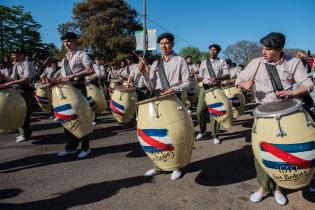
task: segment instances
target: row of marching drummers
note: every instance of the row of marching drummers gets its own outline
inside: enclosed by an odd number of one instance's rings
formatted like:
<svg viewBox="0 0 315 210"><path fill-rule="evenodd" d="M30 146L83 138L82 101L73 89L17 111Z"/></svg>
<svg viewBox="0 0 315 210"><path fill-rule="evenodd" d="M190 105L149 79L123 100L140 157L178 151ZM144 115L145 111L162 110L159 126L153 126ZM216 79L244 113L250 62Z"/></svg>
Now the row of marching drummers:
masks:
<svg viewBox="0 0 315 210"><path fill-rule="evenodd" d="M137 109L136 119L138 139L144 151L153 162L155 166L164 171L175 171L189 164L194 142L194 126L191 118L185 106L186 94L182 93L180 97L173 94L167 94L138 102L135 88L128 88L115 81L111 81L108 92L111 96L110 106L114 116L119 123L127 123L134 117ZM78 138L88 135L93 131L92 122L94 113L102 113L106 107L105 93L107 88L91 84L86 84L87 96L93 99L93 104L69 82L64 82L51 87L40 84L36 85L35 97L40 107L48 113L53 109L56 119L69 131ZM270 102L259 106L254 110L255 121L253 126L252 139L253 149L256 159L266 166L265 153L274 149L270 142L262 144L266 139L275 139L276 144L278 138L287 143L292 142L292 135L299 136L300 131L311 139L315 136L312 122L302 110L300 100L295 100ZM226 128L233 126L233 119L241 115L244 111L245 99L240 89L230 86L221 89L217 87L207 90L205 99L209 112L214 119L221 123ZM26 104L19 92L13 88L0 89L1 113L0 130L19 128L23 123L26 112ZM273 178L279 186L291 189L296 189L307 186L310 182L315 169L311 166L301 165L301 168L293 168L263 167ZM223 104L223 109L217 109L217 103ZM3 107L7 107L8 111L3 111ZM301 122L292 125L292 121ZM8 109L15 109L14 113ZM262 146L265 152L261 152ZM285 182L282 177L286 177ZM296 175L300 177L291 177Z"/></svg>

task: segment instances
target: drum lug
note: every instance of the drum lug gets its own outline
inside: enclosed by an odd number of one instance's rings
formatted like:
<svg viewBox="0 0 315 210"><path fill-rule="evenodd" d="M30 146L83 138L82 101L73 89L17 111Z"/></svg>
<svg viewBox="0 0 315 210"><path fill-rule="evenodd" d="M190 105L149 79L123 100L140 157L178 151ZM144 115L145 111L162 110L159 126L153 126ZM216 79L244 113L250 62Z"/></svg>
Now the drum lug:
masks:
<svg viewBox="0 0 315 210"><path fill-rule="evenodd" d="M255 119L254 120L254 125L253 123L252 133L258 134L257 133L256 129L257 123L257 119L259 118Z"/></svg>
<svg viewBox="0 0 315 210"><path fill-rule="evenodd" d="M280 116L276 116L275 119L277 120L278 128L279 129L276 135L277 137L281 137L279 136L283 137L287 135L287 133L285 133L285 132L282 128L280 124L280 121L281 117Z"/></svg>
<svg viewBox="0 0 315 210"><path fill-rule="evenodd" d="M56 93L58 97L60 100L65 99L65 98L60 88L57 87L56 89Z"/></svg>
<svg viewBox="0 0 315 210"><path fill-rule="evenodd" d="M305 110L306 109L301 109L301 110L304 114L306 121L306 123L307 127L308 127L313 124L311 119L310 118L308 114Z"/></svg>

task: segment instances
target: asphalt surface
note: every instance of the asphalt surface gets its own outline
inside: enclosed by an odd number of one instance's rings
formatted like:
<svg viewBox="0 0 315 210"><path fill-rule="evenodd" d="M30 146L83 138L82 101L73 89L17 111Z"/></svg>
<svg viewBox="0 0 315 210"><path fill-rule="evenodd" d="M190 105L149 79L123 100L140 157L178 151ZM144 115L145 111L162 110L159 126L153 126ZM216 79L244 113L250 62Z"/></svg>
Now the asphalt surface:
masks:
<svg viewBox="0 0 315 210"><path fill-rule="evenodd" d="M246 114L237 119L234 126L227 130L221 129L221 145L215 145L209 139L209 132L205 139L194 143L202 148L193 149L191 163L183 169L183 175L181 179L174 181L170 180L170 173L165 173L150 177L144 177L143 174L152 167L152 162L143 152L136 137L135 124L121 125L117 124L110 113L102 114L90 137L91 155L84 159L78 159L76 154L68 157L57 157L56 153L64 149L63 127L49 119L47 114L40 112L33 113L32 121L33 139L26 142L15 144L16 130L0 135L0 209L127 209L160 209L249 209L270 210L284 209L311 210L315 209L315 193L310 193L308 189L285 191L289 200L288 204L280 207L271 196L266 197L262 202L254 204L249 201L249 195L258 189L250 141L250 136L252 124L252 117L249 110Z"/></svg>

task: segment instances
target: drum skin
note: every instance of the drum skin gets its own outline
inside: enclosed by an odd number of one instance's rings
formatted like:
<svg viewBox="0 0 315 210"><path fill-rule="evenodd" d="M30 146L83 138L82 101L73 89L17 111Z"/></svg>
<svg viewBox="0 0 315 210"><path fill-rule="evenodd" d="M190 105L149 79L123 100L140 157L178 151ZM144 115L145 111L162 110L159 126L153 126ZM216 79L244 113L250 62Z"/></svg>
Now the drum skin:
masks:
<svg viewBox="0 0 315 210"><path fill-rule="evenodd" d="M115 89L111 98L110 105L111 110L114 116L118 123L126 123L130 122L132 118L133 118L137 108L136 104L138 100L138 97L135 88L124 88L124 86L120 86Z"/></svg>
<svg viewBox="0 0 315 210"><path fill-rule="evenodd" d="M78 138L81 138L91 133L93 129L92 126L92 121L91 110L88 102L84 95L81 93L68 82L52 87L52 94L54 113L55 116L62 125L74 135Z"/></svg>
<svg viewBox="0 0 315 210"><path fill-rule="evenodd" d="M92 97L92 98L96 105L94 111L99 114L105 111L105 102L106 104L105 96L102 89L92 84L87 84L86 87L87 93L87 97Z"/></svg>
<svg viewBox="0 0 315 210"><path fill-rule="evenodd" d="M281 127L286 134L286 135L282 137L276 135L279 128L277 120L274 118L264 118L256 117L255 120L252 135L252 147L256 159L265 172L280 186L287 189L297 189L302 188L310 184L312 178L315 170L314 166L315 158L315 129L314 124L308 124L304 113L298 110L297 112L280 117L280 123Z"/></svg>
<svg viewBox="0 0 315 210"><path fill-rule="evenodd" d="M27 106L26 108L26 103L24 99L20 93L18 91L11 87L11 88L0 89L0 130L6 130L15 129L21 127L22 127L23 124L26 116Z"/></svg>
<svg viewBox="0 0 315 210"><path fill-rule="evenodd" d="M111 98L112 96L114 91L117 86L119 86L119 81L117 80L111 80L109 86L108 91Z"/></svg>
<svg viewBox="0 0 315 210"><path fill-rule="evenodd" d="M194 128L192 120L189 114L177 97L173 95L164 96L147 100L138 103L137 132L139 141L143 149L148 156L158 167L164 171L172 171L183 167L190 163L194 139Z"/></svg>
<svg viewBox="0 0 315 210"><path fill-rule="evenodd" d="M233 123L233 113L231 105L228 98L225 95L221 89L217 88L211 88L213 89L206 90L205 93L205 99L209 113L213 118L226 128L228 128L232 127Z"/></svg>
<svg viewBox="0 0 315 210"><path fill-rule="evenodd" d="M244 113L245 107L245 98L242 92L241 92L240 88L238 88L233 85L234 86L228 87L223 89L224 94L225 94L231 103L232 107L233 115L234 118L236 118L240 116Z"/></svg>
<svg viewBox="0 0 315 210"><path fill-rule="evenodd" d="M35 96L35 98L38 104L42 110L46 112L50 112L52 109L52 95L50 87L40 84L39 83L36 87Z"/></svg>

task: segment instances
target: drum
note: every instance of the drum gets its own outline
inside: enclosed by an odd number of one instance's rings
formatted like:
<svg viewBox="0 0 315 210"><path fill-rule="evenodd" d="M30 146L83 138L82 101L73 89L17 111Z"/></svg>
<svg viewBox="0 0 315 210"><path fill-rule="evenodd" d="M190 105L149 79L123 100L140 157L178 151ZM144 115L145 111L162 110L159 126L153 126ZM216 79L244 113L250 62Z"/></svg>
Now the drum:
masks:
<svg viewBox="0 0 315 210"><path fill-rule="evenodd" d="M235 87L234 85L229 85L231 86L227 86L223 87L223 91L231 103L232 107L233 115L234 118L236 118L240 116L244 113L245 107L245 98L240 88Z"/></svg>
<svg viewBox="0 0 315 210"><path fill-rule="evenodd" d="M36 86L35 97L35 98L38 104L43 111L50 112L52 109L52 95L50 87L47 85L39 84Z"/></svg>
<svg viewBox="0 0 315 210"><path fill-rule="evenodd" d="M65 82L56 86L52 87L52 94L54 113L55 116L61 124L75 136L78 138L81 138L91 133L93 129L92 128L92 121L91 110L89 104L87 100L81 92L72 86L71 82Z"/></svg>
<svg viewBox="0 0 315 210"><path fill-rule="evenodd" d="M161 169L165 171L172 171L183 167L190 163L194 139L194 128L192 120L189 114L179 99L173 95L165 95L162 96L142 101L138 103L137 128L137 133L139 141L144 151L153 162Z"/></svg>
<svg viewBox="0 0 315 210"><path fill-rule="evenodd" d="M104 94L102 89L93 84L88 83L86 86L87 94L88 99L90 97L91 97L95 104L95 108L92 110L96 113L102 113L105 109L106 102Z"/></svg>
<svg viewBox="0 0 315 210"><path fill-rule="evenodd" d="M197 102L199 94L199 86L197 81L192 82L194 83L194 87L190 90L187 93L188 101L192 104Z"/></svg>
<svg viewBox="0 0 315 210"><path fill-rule="evenodd" d="M110 107L113 114L118 123L128 123L133 117L135 113L137 108L136 103L138 101L138 97L136 92L136 88L132 87L128 88L124 86L119 86L117 87L116 87L113 93L110 103Z"/></svg>
<svg viewBox="0 0 315 210"><path fill-rule="evenodd" d="M226 128L230 128L233 124L233 116L232 107L230 103L228 98L225 95L222 90L217 87L214 87L207 90L205 90L205 99L209 113L214 119L220 123Z"/></svg>
<svg viewBox="0 0 315 210"><path fill-rule="evenodd" d="M9 87L11 88L0 89L0 130L6 130L15 129L21 127L22 127L23 124L26 116L27 108L26 103L24 99L20 93L15 89L13 87Z"/></svg>
<svg viewBox="0 0 315 210"><path fill-rule="evenodd" d="M252 146L255 157L258 162L267 174L281 187L289 189L299 189L308 186L314 174L315 152L315 125L311 118L302 107L302 101L295 99L293 100L288 100L269 102L259 106L254 111L254 115L255 119L252 131Z"/></svg>
<svg viewBox="0 0 315 210"><path fill-rule="evenodd" d="M115 89L120 83L118 80L111 80L110 85L109 83L109 88L108 89L110 97L112 97L112 95Z"/></svg>

